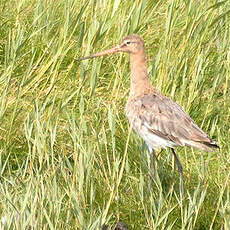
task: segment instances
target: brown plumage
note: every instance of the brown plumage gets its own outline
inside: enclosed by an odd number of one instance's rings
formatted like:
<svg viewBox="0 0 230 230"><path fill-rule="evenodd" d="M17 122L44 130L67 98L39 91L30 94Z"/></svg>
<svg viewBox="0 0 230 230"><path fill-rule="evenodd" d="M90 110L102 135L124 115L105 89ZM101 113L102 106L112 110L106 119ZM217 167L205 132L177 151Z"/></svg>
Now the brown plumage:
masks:
<svg viewBox="0 0 230 230"><path fill-rule="evenodd" d="M186 112L175 102L165 96L161 95L150 83L147 72L147 66L144 42L138 35L129 35L122 40L121 44L111 49L100 52L87 57L80 58L79 60L96 57L119 52L126 52L130 54L130 64L131 74L130 81L131 81L129 98L126 107L126 115L132 127L143 139L147 145L150 153L151 153L151 171L153 176L155 170L153 161L154 149L161 147L165 148L167 147L171 148L177 164L180 173L181 191L183 194L183 169L174 149L175 146L191 146L206 151L213 151L213 148L218 148L216 142L209 138L207 134L199 128Z"/></svg>
<svg viewBox="0 0 230 230"><path fill-rule="evenodd" d="M187 114L179 105L168 98L160 95L157 91L148 95L140 96L136 98L131 98L126 105L126 113L129 120L133 125L134 129L139 133L143 126L146 126L146 131L158 136L166 141L164 145L158 147L166 147L168 143L169 147L176 146L174 145L195 147L207 151L211 151L214 149L211 147L217 147L216 143L211 139L201 130ZM154 139L152 144L156 149L158 146L158 143L154 143ZM151 146L150 142L147 146Z"/></svg>

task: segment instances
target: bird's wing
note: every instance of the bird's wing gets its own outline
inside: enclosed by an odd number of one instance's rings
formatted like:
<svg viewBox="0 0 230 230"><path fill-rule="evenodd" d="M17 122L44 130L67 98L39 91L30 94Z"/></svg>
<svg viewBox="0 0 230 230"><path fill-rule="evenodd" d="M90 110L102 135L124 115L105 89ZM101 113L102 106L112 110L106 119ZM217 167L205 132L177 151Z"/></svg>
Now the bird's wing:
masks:
<svg viewBox="0 0 230 230"><path fill-rule="evenodd" d="M166 97L158 94L152 94L135 98L127 104L126 108L126 112L129 119L131 123L135 121L135 119L139 119L140 122L141 120L141 124L148 128L148 130L157 135L167 140L173 141L178 145L184 146L185 145L196 147L206 150L210 150L209 146L216 145L214 141L209 138L206 133L201 130L184 110L177 103ZM202 146L196 146L196 143L200 143L202 144L207 143L208 147Z"/></svg>

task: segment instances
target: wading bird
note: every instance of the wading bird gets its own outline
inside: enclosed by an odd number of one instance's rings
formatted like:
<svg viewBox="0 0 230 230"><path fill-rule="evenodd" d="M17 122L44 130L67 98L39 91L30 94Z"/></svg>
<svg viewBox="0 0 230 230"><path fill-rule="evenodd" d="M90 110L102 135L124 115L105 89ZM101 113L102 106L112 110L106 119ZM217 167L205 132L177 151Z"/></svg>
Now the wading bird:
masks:
<svg viewBox="0 0 230 230"><path fill-rule="evenodd" d="M120 45L115 47L92 55L78 59L78 60L82 60L119 52L125 52L130 54L130 61L131 75L130 79L131 83L129 97L126 106L126 115L132 128L140 135L147 145L150 153L150 166L151 176L154 177L155 171L154 158L156 158L154 151L159 148L163 148L170 147L180 174L180 190L183 195L183 169L178 157L174 149L175 146L188 146L197 148L206 151L213 151L214 148L219 148L215 141L208 137L206 133L200 129L185 111L178 104L162 94L155 88L151 84L148 77L146 56L144 42L138 35L129 35L123 39Z"/></svg>

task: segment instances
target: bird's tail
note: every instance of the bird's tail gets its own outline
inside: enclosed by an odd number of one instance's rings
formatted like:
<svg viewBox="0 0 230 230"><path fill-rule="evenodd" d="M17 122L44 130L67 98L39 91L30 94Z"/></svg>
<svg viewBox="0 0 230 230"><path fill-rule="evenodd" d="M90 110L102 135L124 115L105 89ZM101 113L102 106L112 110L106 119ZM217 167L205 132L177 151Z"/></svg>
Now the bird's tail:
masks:
<svg viewBox="0 0 230 230"><path fill-rule="evenodd" d="M213 149L220 149L220 148L215 141L212 140L211 142L207 142L201 143L207 147L205 148L209 148L208 152L209 151L216 151Z"/></svg>
<svg viewBox="0 0 230 230"><path fill-rule="evenodd" d="M220 148L215 141L211 140L209 142L205 142L193 141L186 142L186 145L189 146L194 147L200 149L204 151L206 151L211 152L216 150L214 149L218 149Z"/></svg>

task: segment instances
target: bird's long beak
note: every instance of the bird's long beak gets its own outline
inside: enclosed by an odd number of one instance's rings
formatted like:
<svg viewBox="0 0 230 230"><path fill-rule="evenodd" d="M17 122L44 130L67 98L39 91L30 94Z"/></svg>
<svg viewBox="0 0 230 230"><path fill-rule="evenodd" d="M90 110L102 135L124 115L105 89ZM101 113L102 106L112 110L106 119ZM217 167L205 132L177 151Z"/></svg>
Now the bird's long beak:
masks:
<svg viewBox="0 0 230 230"><path fill-rule="evenodd" d="M115 53L121 51L121 46L119 45L115 47L113 47L113 48L102 51L95 54L89 55L91 56L82 57L78 59L77 60L79 61L92 58L106 55Z"/></svg>

